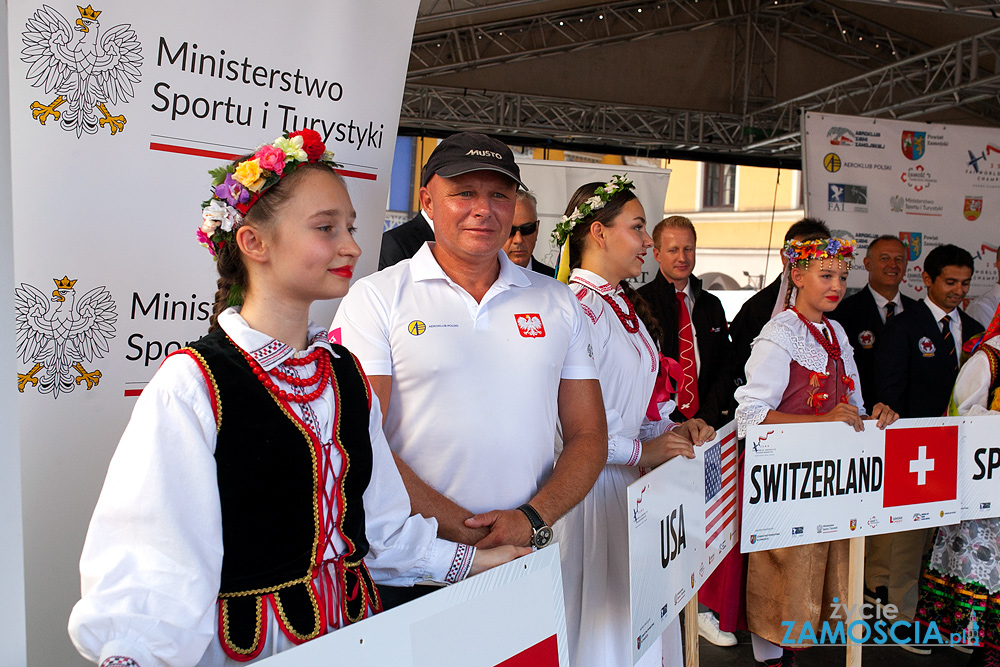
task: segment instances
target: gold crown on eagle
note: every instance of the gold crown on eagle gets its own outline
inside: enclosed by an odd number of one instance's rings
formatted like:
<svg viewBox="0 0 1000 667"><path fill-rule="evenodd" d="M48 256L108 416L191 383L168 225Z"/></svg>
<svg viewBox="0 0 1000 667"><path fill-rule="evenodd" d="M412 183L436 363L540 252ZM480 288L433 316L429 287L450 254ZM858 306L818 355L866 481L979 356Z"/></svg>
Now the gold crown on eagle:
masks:
<svg viewBox="0 0 1000 667"><path fill-rule="evenodd" d="M86 19L97 20L98 16L103 12L99 10L93 10L92 5L88 5L86 8L78 6L79 13L80 11L81 18Z"/></svg>
<svg viewBox="0 0 1000 667"><path fill-rule="evenodd" d="M72 289L77 281L76 279L72 280L68 279L68 275L65 275L62 279L54 278L53 279L56 285L57 289Z"/></svg>

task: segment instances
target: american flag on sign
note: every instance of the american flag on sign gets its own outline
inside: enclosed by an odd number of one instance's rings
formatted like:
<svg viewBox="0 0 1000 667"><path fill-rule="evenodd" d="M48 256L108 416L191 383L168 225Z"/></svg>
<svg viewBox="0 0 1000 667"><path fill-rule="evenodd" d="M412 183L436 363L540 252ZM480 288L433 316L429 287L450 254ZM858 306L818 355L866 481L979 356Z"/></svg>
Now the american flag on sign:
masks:
<svg viewBox="0 0 1000 667"><path fill-rule="evenodd" d="M735 430L721 441L708 449L705 455L706 548L735 520L737 503L737 440Z"/></svg>

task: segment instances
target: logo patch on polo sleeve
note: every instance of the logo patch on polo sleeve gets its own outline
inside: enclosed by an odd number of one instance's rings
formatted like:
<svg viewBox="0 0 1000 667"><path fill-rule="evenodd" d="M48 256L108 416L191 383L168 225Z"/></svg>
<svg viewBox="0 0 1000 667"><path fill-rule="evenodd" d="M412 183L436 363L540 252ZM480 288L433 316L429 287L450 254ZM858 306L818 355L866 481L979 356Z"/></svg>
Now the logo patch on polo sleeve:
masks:
<svg viewBox="0 0 1000 667"><path fill-rule="evenodd" d="M530 338L543 337L545 336L544 326L538 313L526 313L524 314L515 314L514 317L521 336Z"/></svg>

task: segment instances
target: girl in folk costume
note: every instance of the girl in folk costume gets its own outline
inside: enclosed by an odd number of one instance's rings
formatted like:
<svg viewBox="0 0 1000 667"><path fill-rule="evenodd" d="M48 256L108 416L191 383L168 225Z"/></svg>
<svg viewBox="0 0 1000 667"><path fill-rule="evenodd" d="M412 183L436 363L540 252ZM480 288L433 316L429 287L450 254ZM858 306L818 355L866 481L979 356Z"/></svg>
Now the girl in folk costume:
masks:
<svg viewBox="0 0 1000 667"><path fill-rule="evenodd" d="M736 417L739 437L743 438L752 425L828 421L845 422L861 432L866 417L852 349L842 326L826 318L842 299L854 250L853 241L824 238L812 240L786 242L783 252L788 261L782 281L787 285L784 309L771 318L755 341L746 368L747 383L736 391L737 406ZM848 576L848 541L837 541L750 553L747 558L746 614L756 659L767 665L794 665L794 653L779 646L786 631L781 621L809 622L816 628L831 617L833 598L846 599ZM898 419L898 415L882 403L874 405L871 417L881 429Z"/></svg>
<svg viewBox="0 0 1000 667"><path fill-rule="evenodd" d="M939 527L927 566L922 576L916 618L923 623L935 621L943 636L967 631L968 642L978 644L968 665L974 667L1000 667L1000 517L967 521ZM1000 307L983 335L965 343L972 355L960 369L953 392L950 413L959 416L1000 415Z"/></svg>
<svg viewBox="0 0 1000 667"><path fill-rule="evenodd" d="M381 429L381 411L355 358L343 347L329 344L325 329L307 320L311 302L345 296L360 250L353 238L355 213L345 186L317 132L306 130L286 135L215 172L198 237L216 258L220 279L209 334L166 360L141 394L114 456L90 526L81 559L82 599L71 613L69 632L80 653L105 667L233 665L269 656L381 610L373 579L407 586L426 578L449 583L528 551L514 548L479 550L436 539L436 523L410 514L409 501Z"/></svg>
<svg viewBox="0 0 1000 667"><path fill-rule="evenodd" d="M575 667L631 665L631 649L634 639L630 634L627 516L627 486L640 476L640 467L654 467L677 455L694 456L693 447L714 438L714 430L698 418L676 425L667 418L676 407L664 388L665 376L660 376L660 357L647 327L658 327L646 304L625 281L639 275L646 250L651 247L643 208L632 191L633 183L618 175L607 184L591 183L578 188L553 236L563 250L563 272L593 327L591 336L606 412L609 438L607 463L589 494L554 527L561 546L564 591L571 662ZM682 665L679 622L665 632L663 642L653 642L639 665ZM654 394L654 383L661 389Z"/></svg>

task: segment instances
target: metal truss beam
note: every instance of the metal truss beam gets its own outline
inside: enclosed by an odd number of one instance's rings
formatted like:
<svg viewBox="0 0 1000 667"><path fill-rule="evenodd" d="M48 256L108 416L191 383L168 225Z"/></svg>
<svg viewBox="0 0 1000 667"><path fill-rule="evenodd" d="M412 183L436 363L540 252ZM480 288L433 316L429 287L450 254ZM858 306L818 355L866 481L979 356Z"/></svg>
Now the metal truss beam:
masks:
<svg viewBox="0 0 1000 667"><path fill-rule="evenodd" d="M542 3L546 0L436 0L423 3L425 6L418 10L416 21L419 30L419 25L432 21L466 18L485 12L495 11L499 9L507 10L518 7Z"/></svg>
<svg viewBox="0 0 1000 667"><path fill-rule="evenodd" d="M526 145L554 140L563 144L599 144L625 149L628 153L708 150L725 153L740 153L746 142L743 134L742 117L738 115L689 111L593 102L491 91L472 91L456 88L407 84L404 91L400 126L409 130L436 133L460 130L485 132L521 138Z"/></svg>
<svg viewBox="0 0 1000 667"><path fill-rule="evenodd" d="M894 0L849 0L852 2L896 8L911 9L958 15L995 18L1000 18L1000 4L991 2L983 2L979 0Z"/></svg>
<svg viewBox="0 0 1000 667"><path fill-rule="evenodd" d="M766 128L767 138L751 145L752 150L765 146L795 148L799 145L798 129L800 112L807 110L875 117L911 118L960 106L1000 125L1000 27L985 32L872 71L761 110L747 120L751 126Z"/></svg>
<svg viewBox="0 0 1000 667"><path fill-rule="evenodd" d="M416 35L412 44L408 75L410 80L569 51L640 39L672 32L688 31L734 21L748 14L746 5L756 0L732 0L725 2L686 0L627 0L600 4L568 11L546 13L519 19L490 22Z"/></svg>

